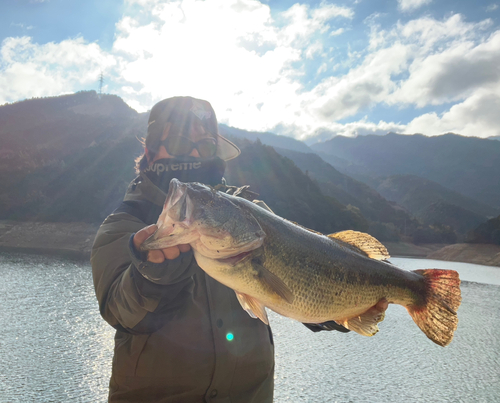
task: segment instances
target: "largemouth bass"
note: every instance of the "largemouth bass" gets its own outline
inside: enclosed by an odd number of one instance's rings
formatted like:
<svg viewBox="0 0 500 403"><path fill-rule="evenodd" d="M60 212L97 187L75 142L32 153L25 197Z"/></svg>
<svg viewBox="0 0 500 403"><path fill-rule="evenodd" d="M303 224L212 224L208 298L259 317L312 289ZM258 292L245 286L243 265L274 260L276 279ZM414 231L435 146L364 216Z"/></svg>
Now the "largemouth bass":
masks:
<svg viewBox="0 0 500 403"><path fill-rule="evenodd" d="M334 321L362 335L371 336L378 331L377 323L383 320L383 314L370 308L385 298L388 302L404 306L420 329L436 344L446 346L451 342L458 323L456 312L461 302L460 281L457 271L436 269L404 271L386 261L389 256L385 247L370 235L353 231L344 231L326 236L294 224L247 200L220 192L199 183L183 183L173 178L161 215L157 223L158 230L142 244L143 249L159 249L186 243L191 245L197 263L208 275L234 290L241 305L250 315L268 324L265 306L282 315L304 323L319 323Z"/></svg>

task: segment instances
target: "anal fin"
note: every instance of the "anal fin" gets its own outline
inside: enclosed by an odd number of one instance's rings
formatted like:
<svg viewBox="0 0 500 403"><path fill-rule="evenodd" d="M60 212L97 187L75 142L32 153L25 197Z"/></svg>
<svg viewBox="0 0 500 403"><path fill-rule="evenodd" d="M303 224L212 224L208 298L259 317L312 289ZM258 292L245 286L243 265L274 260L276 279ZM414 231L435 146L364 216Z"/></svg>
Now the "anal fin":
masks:
<svg viewBox="0 0 500 403"><path fill-rule="evenodd" d="M244 310L253 318L258 318L267 325L269 325L267 314L264 305L254 298L246 294L240 293L235 291L237 298L241 305Z"/></svg>
<svg viewBox="0 0 500 403"><path fill-rule="evenodd" d="M372 336L376 334L379 330L378 326L377 324L383 320L385 316L385 312L381 312L372 308L369 309L369 310L358 316L351 318L342 320L335 321L342 325L346 328L364 336Z"/></svg>

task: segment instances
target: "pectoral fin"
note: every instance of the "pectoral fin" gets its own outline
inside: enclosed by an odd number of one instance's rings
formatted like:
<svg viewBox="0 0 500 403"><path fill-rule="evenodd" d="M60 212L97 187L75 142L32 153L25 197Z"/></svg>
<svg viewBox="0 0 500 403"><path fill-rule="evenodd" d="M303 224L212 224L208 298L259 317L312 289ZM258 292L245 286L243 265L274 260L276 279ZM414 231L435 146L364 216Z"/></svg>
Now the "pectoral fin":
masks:
<svg viewBox="0 0 500 403"><path fill-rule="evenodd" d="M253 267L257 272L257 275L259 280L263 283L265 287L283 299L288 303L292 303L294 299L294 295L287 285L277 276L271 272L255 260L251 262Z"/></svg>
<svg viewBox="0 0 500 403"><path fill-rule="evenodd" d="M252 297L246 294L240 293L235 291L237 298L241 305L244 310L254 319L258 318L264 323L268 326L269 323L266 311L264 306L259 301Z"/></svg>
<svg viewBox="0 0 500 403"><path fill-rule="evenodd" d="M376 334L379 330L379 329L377 324L383 320L385 316L385 312L381 312L372 308L360 315L349 319L343 320L337 320L337 322L346 328L364 336L372 336Z"/></svg>
<svg viewBox="0 0 500 403"><path fill-rule="evenodd" d="M368 234L356 231L348 230L327 235L330 238L340 240L358 252L376 260L385 260L391 258L385 246L372 236Z"/></svg>

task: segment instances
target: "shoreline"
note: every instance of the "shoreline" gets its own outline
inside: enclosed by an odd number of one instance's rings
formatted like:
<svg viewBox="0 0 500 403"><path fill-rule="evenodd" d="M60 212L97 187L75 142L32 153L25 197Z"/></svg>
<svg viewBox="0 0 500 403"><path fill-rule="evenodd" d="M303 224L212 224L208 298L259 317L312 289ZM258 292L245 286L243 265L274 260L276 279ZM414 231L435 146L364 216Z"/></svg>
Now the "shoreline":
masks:
<svg viewBox="0 0 500 403"><path fill-rule="evenodd" d="M22 222L6 220L0 220L0 252L7 252L36 254L58 256L81 260L89 260L92 246L99 224L95 224L79 222L68 223L60 222Z"/></svg>
<svg viewBox="0 0 500 403"><path fill-rule="evenodd" d="M95 236L100 224L77 222L68 223L60 222L25 222L5 220L0 220L0 252L22 253L57 256L73 259L89 261L92 246ZM388 242L384 244L392 257L424 258L447 261L452 261L500 267L500 245L478 244L428 244L418 245L402 242L396 243Z"/></svg>

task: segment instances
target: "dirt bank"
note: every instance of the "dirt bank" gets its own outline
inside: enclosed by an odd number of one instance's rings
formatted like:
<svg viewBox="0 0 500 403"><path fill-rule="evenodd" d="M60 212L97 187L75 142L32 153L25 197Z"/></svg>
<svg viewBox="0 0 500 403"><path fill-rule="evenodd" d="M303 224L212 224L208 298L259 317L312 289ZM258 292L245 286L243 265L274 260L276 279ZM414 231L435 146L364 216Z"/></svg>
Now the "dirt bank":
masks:
<svg viewBox="0 0 500 403"><path fill-rule="evenodd" d="M9 251L29 253L58 255L81 259L89 259L92 244L99 225L78 222L69 223L26 222L8 221L0 221L0 251ZM402 242L398 243L385 243L391 256L408 257L417 257L451 261L456 261L495 266L500 266L500 246L475 244L456 244L452 245L432 244L417 245Z"/></svg>
<svg viewBox="0 0 500 403"><path fill-rule="evenodd" d="M428 255L426 258L450 261L463 262L493 266L500 266L500 246L487 244L452 244L444 247Z"/></svg>
<svg viewBox="0 0 500 403"><path fill-rule="evenodd" d="M26 222L6 221L0 221L0 251L11 251L28 253L47 254L64 256L82 259L88 259L93 241L98 228L98 224L79 223L81 222L69 223Z"/></svg>

